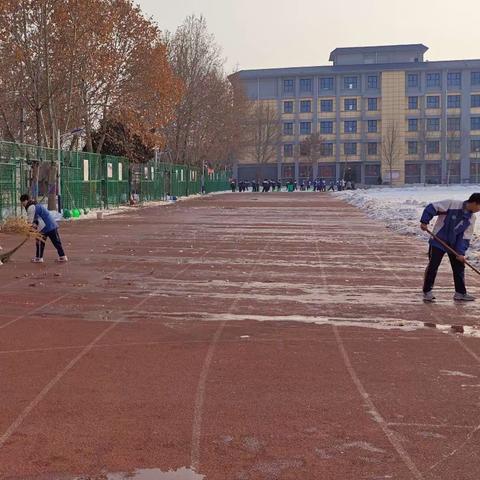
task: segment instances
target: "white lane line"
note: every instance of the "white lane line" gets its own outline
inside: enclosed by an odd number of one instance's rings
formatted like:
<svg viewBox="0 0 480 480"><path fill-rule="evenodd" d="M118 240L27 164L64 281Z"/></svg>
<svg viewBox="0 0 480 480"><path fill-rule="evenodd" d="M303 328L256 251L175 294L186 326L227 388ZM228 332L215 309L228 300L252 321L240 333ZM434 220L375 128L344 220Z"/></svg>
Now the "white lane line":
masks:
<svg viewBox="0 0 480 480"><path fill-rule="evenodd" d="M16 431L31 412L45 397L50 391L86 354L88 354L95 344L114 328L117 324L114 323L104 330L60 371L41 391L30 403L0 437L0 450L7 441Z"/></svg>
<svg viewBox="0 0 480 480"><path fill-rule="evenodd" d="M450 429L448 428L457 429L465 429L470 430L476 428L472 426L466 425L439 424L419 423L411 422L387 422L388 426L408 427L431 428L443 428Z"/></svg>
<svg viewBox="0 0 480 480"><path fill-rule="evenodd" d="M458 447L448 454L443 456L443 458L431 466L426 472L427 473L436 468L450 458L463 448L472 439L476 432L480 430L480 423L478 426L473 428L467 435L466 440ZM459 336L448 334L453 339L468 353L480 364L480 357L465 344ZM381 263L388 268L388 264L369 246L369 244L360 240L360 241L377 259ZM391 272L402 286L404 284L403 280L392 268ZM440 323L437 315L433 312L429 310L429 316L434 319L437 324ZM354 233L351 229L347 226L350 232Z"/></svg>
<svg viewBox="0 0 480 480"><path fill-rule="evenodd" d="M470 431L467 436L464 442L455 449L449 453L445 455L437 462L430 467L429 468L426 473L428 473L435 469L442 464L455 455L466 446L477 432L480 431L480 423L479 425Z"/></svg>
<svg viewBox="0 0 480 480"><path fill-rule="evenodd" d="M346 368L352 380L374 420L380 427L389 441L396 451L406 466L410 471L416 480L424 480L423 476L412 459L404 448L396 434L389 426L376 407L364 387L352 365L350 358L346 350L338 329L337 325L332 325L338 348L340 352ZM328 283L323 265L320 261L320 256L318 246L318 240L315 240L317 257L322 270L322 278L324 284L328 290Z"/></svg>
<svg viewBox="0 0 480 480"><path fill-rule="evenodd" d="M424 480L423 476L403 446L400 440L392 429L389 428L388 424L381 415L365 389L352 365L348 354L346 350L342 339L336 326L333 326L334 333L338 343L338 347L348 372L352 380L374 419L383 431L387 438L411 473L418 480Z"/></svg>
<svg viewBox="0 0 480 480"><path fill-rule="evenodd" d="M5 328L17 322L18 321L28 317L37 313L43 309L56 303L72 294L69 293L65 293L46 303L30 311L20 315L9 321L5 323L0 325L0 329ZM78 290L83 290L89 286L94 286L106 276L110 275L120 270L128 265L128 262L108 272L103 274L96 280L92 284L88 284Z"/></svg>
<svg viewBox="0 0 480 480"><path fill-rule="evenodd" d="M14 434L34 408L43 400L55 385L80 361L83 357L89 353L98 341L99 341L119 324L123 322L117 321L112 324L105 329L62 369L41 391L20 414L0 438L0 449L4 446L5 442ZM152 297L148 296L142 299L136 306L131 308L127 313L133 312L137 307L142 305ZM187 265L184 269L180 270L177 274L172 277L172 281L191 267ZM203 257L207 255L211 249L208 249L203 256Z"/></svg>
<svg viewBox="0 0 480 480"><path fill-rule="evenodd" d="M194 417L192 431L191 454L191 469L198 472L200 467L200 451L201 437L202 419L206 393L206 383L215 350L227 322L226 319L220 323L212 339L205 358L200 375L195 399L194 412ZM245 287L250 281L265 253L268 245L268 242L263 249L259 258L250 271L246 280L240 288ZM227 312L228 315L234 308L241 296L237 296L231 304Z"/></svg>

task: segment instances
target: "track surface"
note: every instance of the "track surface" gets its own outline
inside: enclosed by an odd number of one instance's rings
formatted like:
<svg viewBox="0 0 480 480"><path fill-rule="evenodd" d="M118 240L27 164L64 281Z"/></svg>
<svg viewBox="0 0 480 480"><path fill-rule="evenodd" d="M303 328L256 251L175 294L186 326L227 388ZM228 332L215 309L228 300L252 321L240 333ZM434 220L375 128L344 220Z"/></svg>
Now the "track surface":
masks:
<svg viewBox="0 0 480 480"><path fill-rule="evenodd" d="M54 265L52 245L47 246L47 264L30 265L27 248L0 270L0 479L107 478L101 474L154 468L165 472L187 466L203 476L147 477L152 478L204 478L208 480L349 479L479 480L480 468L480 339L417 327L418 322L475 325L479 323L480 304L455 305L451 299L451 278L446 262L441 272L436 305L424 305L418 297L427 250L422 242L394 234L359 211L327 194L226 194L178 203L174 206L140 209L99 222L85 221L62 226L62 234L71 262L67 265ZM469 291L480 295L479 280L468 274Z"/></svg>

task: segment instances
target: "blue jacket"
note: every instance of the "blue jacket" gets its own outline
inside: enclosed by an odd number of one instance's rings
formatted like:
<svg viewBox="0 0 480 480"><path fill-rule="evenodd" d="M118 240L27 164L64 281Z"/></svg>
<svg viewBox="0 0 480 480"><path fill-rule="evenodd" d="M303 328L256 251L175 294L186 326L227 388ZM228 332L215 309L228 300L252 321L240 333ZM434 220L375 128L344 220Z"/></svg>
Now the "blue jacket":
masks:
<svg viewBox="0 0 480 480"><path fill-rule="evenodd" d="M443 200L445 201L435 202L426 206L421 218L421 223L429 224L433 217L438 216L437 220L433 229L433 233L445 242L459 254L464 255L470 245L470 241L473 235L476 218L474 214L466 209L466 202L455 200ZM430 238L430 245L440 249L446 251L445 247L432 238Z"/></svg>
<svg viewBox="0 0 480 480"><path fill-rule="evenodd" d="M44 205L38 204L33 204L28 207L27 211L28 219L31 223L39 224L41 228L40 233L48 233L58 228L58 225L52 215Z"/></svg>

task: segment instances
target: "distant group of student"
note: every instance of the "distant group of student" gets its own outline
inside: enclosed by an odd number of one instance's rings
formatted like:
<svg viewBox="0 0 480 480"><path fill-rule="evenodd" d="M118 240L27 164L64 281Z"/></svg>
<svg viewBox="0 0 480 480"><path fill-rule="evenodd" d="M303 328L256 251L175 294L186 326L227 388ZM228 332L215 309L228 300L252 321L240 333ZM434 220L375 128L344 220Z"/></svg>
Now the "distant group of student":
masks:
<svg viewBox="0 0 480 480"><path fill-rule="evenodd" d="M248 191L257 192L281 191L282 185L281 181L275 181L267 179L263 180L262 182L254 180L250 182L242 181L238 182L238 186L235 179L230 180L230 186L233 192L237 191L237 187L239 192L244 192Z"/></svg>
<svg viewBox="0 0 480 480"><path fill-rule="evenodd" d="M254 192L268 192L281 191L283 187L286 187L287 191L306 191L323 192L332 191L353 190L356 188L354 182L349 180L345 181L344 179L332 180L327 183L326 179L320 178L313 180L302 180L299 182L293 180L289 180L282 184L282 182L269 179L265 179L261 181L254 180L250 181L238 181L233 178L230 181L230 187L232 192L245 192L249 191Z"/></svg>

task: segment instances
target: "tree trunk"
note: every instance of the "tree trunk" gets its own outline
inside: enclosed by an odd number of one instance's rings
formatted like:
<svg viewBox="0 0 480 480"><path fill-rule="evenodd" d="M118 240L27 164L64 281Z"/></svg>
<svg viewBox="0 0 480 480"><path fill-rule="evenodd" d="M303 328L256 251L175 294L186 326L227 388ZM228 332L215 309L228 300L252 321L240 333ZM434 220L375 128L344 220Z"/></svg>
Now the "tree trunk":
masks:
<svg viewBox="0 0 480 480"><path fill-rule="evenodd" d="M39 161L35 160L32 165L32 176L30 190L30 195L32 199L32 200L37 201L38 197L39 181L39 169L40 165Z"/></svg>
<svg viewBox="0 0 480 480"><path fill-rule="evenodd" d="M52 211L57 209L57 167L56 163L52 161L50 164L48 182L48 209Z"/></svg>

